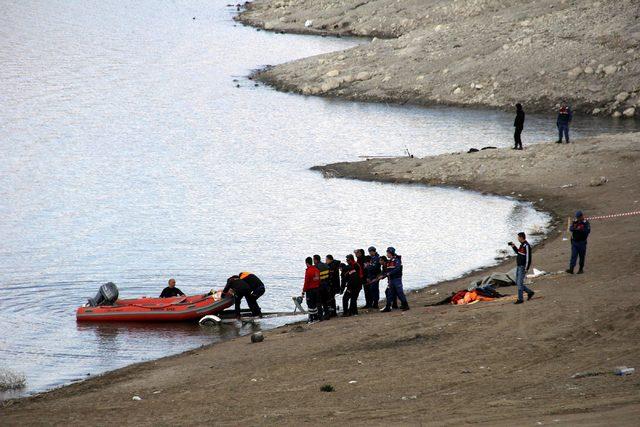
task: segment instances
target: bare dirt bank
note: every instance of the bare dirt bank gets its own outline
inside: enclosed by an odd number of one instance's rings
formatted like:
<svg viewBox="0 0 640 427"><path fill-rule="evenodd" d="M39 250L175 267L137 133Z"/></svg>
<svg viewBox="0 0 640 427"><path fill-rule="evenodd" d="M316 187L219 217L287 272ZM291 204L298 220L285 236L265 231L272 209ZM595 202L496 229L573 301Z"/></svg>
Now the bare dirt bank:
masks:
<svg viewBox="0 0 640 427"><path fill-rule="evenodd" d="M451 281L410 295L411 312L374 313L307 326L290 326L267 332L265 342L252 345L246 337L177 356L131 366L100 377L31 398L9 402L0 407L0 425L88 424L167 425L171 424L290 425L329 423L358 424L424 424L455 425L474 423L497 425L575 424L594 425L636 425L640 410L640 373L621 378L608 374L579 379L569 378L578 371L609 371L620 364L640 368L640 246L640 217L634 216L593 222L586 274L573 276L558 274L534 279L535 299L517 307L509 299L463 307L423 307L460 288L466 288L473 276ZM593 138L570 145L536 145L522 152L502 150L414 159L381 160L325 166L330 175L400 182L442 183L537 200L542 207L566 216L579 207L591 215L640 210L640 133ZM554 236L534 251L534 267L556 272L567 267L569 244ZM590 186L591 178L607 177L605 185ZM324 383L336 387L332 394L319 391ZM141 401L132 401L133 394L143 397ZM512 261L496 269L511 268Z"/></svg>
<svg viewBox="0 0 640 427"><path fill-rule="evenodd" d="M333 1L303 0L257 0L247 4L247 9L237 17L241 22L270 30L301 33L387 37L345 51L316 56L279 65L258 74L258 78L280 89L310 95L334 96L357 100L421 104L478 105L494 107L510 107L521 101L528 111L549 111L562 99L567 100L581 113L623 116L640 115L640 65L640 3L633 0L566 1L550 0L523 0L508 2L497 0L404 0L355 0Z"/></svg>

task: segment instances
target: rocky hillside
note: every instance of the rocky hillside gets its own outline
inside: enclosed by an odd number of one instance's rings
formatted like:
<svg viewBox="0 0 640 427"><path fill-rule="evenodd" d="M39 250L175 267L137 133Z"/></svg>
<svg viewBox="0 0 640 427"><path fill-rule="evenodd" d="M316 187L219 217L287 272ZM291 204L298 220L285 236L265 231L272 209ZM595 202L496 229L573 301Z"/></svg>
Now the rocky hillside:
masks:
<svg viewBox="0 0 640 427"><path fill-rule="evenodd" d="M527 111L550 111L562 100L568 101L577 112L624 117L640 116L640 2L636 0L519 0L508 2L496 0L257 0L247 5L237 20L268 30L320 34L352 35L373 37L371 42L345 51L312 57L280 65L259 73L258 78L281 89L309 95L335 96L358 100L424 104L478 105L496 107L509 107L521 101Z"/></svg>

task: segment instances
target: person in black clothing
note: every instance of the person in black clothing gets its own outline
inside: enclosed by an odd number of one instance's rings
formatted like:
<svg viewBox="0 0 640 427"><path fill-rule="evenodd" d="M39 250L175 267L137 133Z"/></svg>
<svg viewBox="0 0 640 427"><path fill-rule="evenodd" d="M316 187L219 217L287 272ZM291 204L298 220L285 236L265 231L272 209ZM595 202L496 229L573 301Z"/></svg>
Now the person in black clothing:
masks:
<svg viewBox="0 0 640 427"><path fill-rule="evenodd" d="M379 260L381 269L381 273L379 276L380 281L386 277L387 270L388 258L387 257L383 255L384 256L380 256ZM397 297L398 296L394 295L392 301L392 306L390 306L394 309L397 309L398 307L397 301Z"/></svg>
<svg viewBox="0 0 640 427"><path fill-rule="evenodd" d="M262 316L261 309L257 302L257 301L265 292L265 286L263 282L254 274L249 272L240 272L239 278L243 280L248 283L251 289L250 297L252 297L255 302L255 308L258 314L256 314L260 317Z"/></svg>
<svg viewBox="0 0 640 427"><path fill-rule="evenodd" d="M514 123L515 131L514 136L515 144L514 149L518 150L522 150L521 132L522 134L525 118L525 113L520 103L516 103L516 115Z"/></svg>
<svg viewBox="0 0 640 427"><path fill-rule="evenodd" d="M321 319L326 320L330 319L330 282L329 277L330 273L328 265L322 262L320 255L313 255L313 262L320 273L320 298L319 315Z"/></svg>
<svg viewBox="0 0 640 427"><path fill-rule="evenodd" d="M578 274L582 274L584 271L585 260L587 247L587 240L591 230L589 221L585 219L582 211L577 211L575 215L575 219L571 225L569 230L572 234L571 241L571 247L572 249L569 269L565 271L570 274L574 274L574 268L579 258L579 267Z"/></svg>
<svg viewBox="0 0 640 427"><path fill-rule="evenodd" d="M358 314L357 301L362 286L360 278L360 266L355 260L353 255L349 254L346 258L347 264L341 264L342 276L342 280L341 293L343 293L343 315L345 317Z"/></svg>
<svg viewBox="0 0 640 427"><path fill-rule="evenodd" d="M340 262L334 258L331 254L327 254L324 262L328 265L329 269L329 301L328 299L329 313L330 317L334 317L337 316L337 310L335 296L340 294L341 290L340 283Z"/></svg>
<svg viewBox="0 0 640 427"><path fill-rule="evenodd" d="M237 318L241 318L241 311L240 307L242 298L245 298L253 316L258 316L261 314L260 307L257 305L256 298L252 296L251 291L252 293L251 286L245 280L241 280L239 276L232 276L227 280L227 284L223 290L222 295L228 297L233 296L235 301L235 314Z"/></svg>
<svg viewBox="0 0 640 427"><path fill-rule="evenodd" d="M179 288L175 287L176 282L175 279L171 278L168 282L168 286L164 288L160 295L160 298L166 298L179 296L183 296L185 295Z"/></svg>
<svg viewBox="0 0 640 427"><path fill-rule="evenodd" d="M379 300L379 279L378 277L381 273L380 255L377 252L376 248L372 246L368 248L369 255L368 259L368 263L365 263L365 267L366 285L369 289L369 301L367 305L373 308L378 308Z"/></svg>
<svg viewBox="0 0 640 427"><path fill-rule="evenodd" d="M355 256L355 260L359 267L358 271L361 285L363 289L365 296L365 301L368 301L369 290L366 285L365 268L365 254L364 249L355 249L353 253ZM364 308L369 308L366 304Z"/></svg>

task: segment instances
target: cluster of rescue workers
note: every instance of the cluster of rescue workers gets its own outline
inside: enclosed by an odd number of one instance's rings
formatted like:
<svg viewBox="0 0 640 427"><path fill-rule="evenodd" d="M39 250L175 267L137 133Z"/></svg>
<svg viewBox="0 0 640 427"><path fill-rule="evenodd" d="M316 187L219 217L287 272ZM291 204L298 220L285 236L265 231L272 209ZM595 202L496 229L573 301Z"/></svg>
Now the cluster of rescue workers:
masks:
<svg viewBox="0 0 640 427"><path fill-rule="evenodd" d="M364 249L358 249L345 257L345 262L338 261L329 253L323 261L320 255L306 258L306 269L302 294L306 299L310 323L327 320L338 315L336 300L337 295L342 295L342 316L351 316L358 315L357 303L360 293L364 290L365 309L378 309L380 297L379 287L382 280L388 280L385 291L386 303L380 312L389 312L394 309L410 310L403 288L402 276L403 268L401 256L397 254L394 247L387 247L386 256L380 256L375 247L371 246L366 256ZM265 292L265 285L254 273L243 272L238 275L229 277L222 294L234 298L236 316L241 317L241 300L245 299L253 316L262 317L262 311L257 301ZM524 285L526 275L532 264L532 250L524 232L519 232L518 237L519 246L510 241L508 244L516 254L516 283L518 294L515 304L523 304L525 292L529 301L534 295L534 291ZM577 211L574 220L570 226L572 250L568 273L573 274L575 266L579 263L578 275L583 273L586 253L587 239L591 230L589 222L581 211ZM162 292L161 297L172 297L185 295L175 285L175 280L170 278L168 286ZM453 303L452 298L446 300Z"/></svg>
<svg viewBox="0 0 640 427"><path fill-rule="evenodd" d="M306 269L302 295L306 300L310 322L327 320L338 315L336 300L338 294L342 294L342 316L349 316L358 315L357 301L361 291L364 291L365 303L364 309L378 309L380 294L379 289L380 281L387 279L388 283L385 291L386 303L381 312L388 312L398 308L398 299L400 303L400 309L405 311L410 309L403 290L402 277L403 266L401 256L397 254L395 248L389 246L386 251L386 256L380 256L375 247L371 246L368 250L369 255L366 255L364 249L356 249L353 254L346 255L344 264L334 259L333 255L326 255L324 263L319 255L306 258Z"/></svg>
<svg viewBox="0 0 640 427"><path fill-rule="evenodd" d="M356 249L353 254L346 255L345 262L338 261L329 253L323 261L320 255L306 258L306 269L302 294L306 299L309 322L327 320L338 315L337 295L342 295L342 316L358 315L357 301L362 290L364 290L365 308L379 309L380 290L379 292L380 280L389 279L386 291L386 306L380 311L387 312L398 308L398 300L402 310L408 310L409 306L402 286L402 263L401 258L392 247L387 248L386 256L380 256L375 247L368 247L368 256L363 249ZM262 311L257 301L265 292L265 285L254 273L243 272L238 275L230 276L221 294L235 298L235 313L238 318L241 314L241 301L245 299L253 317L262 317ZM170 297L184 294L175 286L175 281L171 279L168 287L163 290L161 297Z"/></svg>

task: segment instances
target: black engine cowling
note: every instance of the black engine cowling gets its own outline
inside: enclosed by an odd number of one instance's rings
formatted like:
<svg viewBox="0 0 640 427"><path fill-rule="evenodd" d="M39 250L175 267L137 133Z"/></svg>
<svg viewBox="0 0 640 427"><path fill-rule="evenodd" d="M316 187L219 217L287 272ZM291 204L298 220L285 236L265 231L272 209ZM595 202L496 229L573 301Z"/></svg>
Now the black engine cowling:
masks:
<svg viewBox="0 0 640 427"><path fill-rule="evenodd" d="M108 282L100 287L98 292L94 298L88 298L88 304L93 307L104 305L113 305L118 298L119 292L117 287L113 282Z"/></svg>

